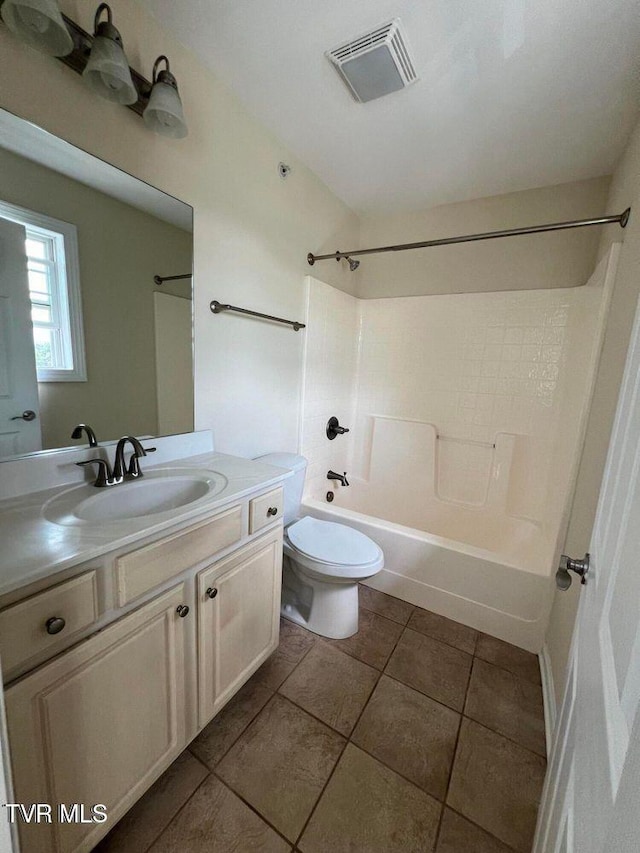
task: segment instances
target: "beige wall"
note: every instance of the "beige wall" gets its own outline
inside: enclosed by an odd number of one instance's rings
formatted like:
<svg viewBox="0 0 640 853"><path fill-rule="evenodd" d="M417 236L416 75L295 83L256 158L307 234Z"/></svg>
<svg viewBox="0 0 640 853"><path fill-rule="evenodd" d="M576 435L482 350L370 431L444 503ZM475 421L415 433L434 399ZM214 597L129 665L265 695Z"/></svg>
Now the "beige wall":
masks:
<svg viewBox="0 0 640 853"><path fill-rule="evenodd" d="M73 224L77 227L86 360L88 382L45 382L39 385L40 413L44 448L69 445L72 427L81 421L91 424L101 440L115 439L124 434L155 434L157 430L156 384L153 305L154 275L163 271L190 270L192 265L192 235L80 183L0 148L0 199Z"/></svg>
<svg viewBox="0 0 640 853"><path fill-rule="evenodd" d="M361 257L361 266L357 273L359 298L400 296L578 286L585 284L594 268L600 229L593 228L454 245L404 252ZM365 247L417 241L603 215L610 178L603 177L590 180L478 199L399 216L364 218L361 227L361 245Z"/></svg>
<svg viewBox="0 0 640 853"><path fill-rule="evenodd" d="M640 291L640 126L639 122L614 173L606 206L608 212L617 213L629 206L633 207L631 217L624 233L617 228L608 228L602 232L599 253L603 255L613 240L624 239L588 425L565 547L566 552L574 556L582 556L588 549L598 496L636 305ZM581 585L574 583L568 592L556 594L547 637L547 644L552 666L557 697L559 702L564 688L566 666Z"/></svg>
<svg viewBox="0 0 640 853"><path fill-rule="evenodd" d="M193 205L195 212L194 264L195 268L196 428L213 428L219 450L248 456L271 450L295 450L297 441L303 335L287 328L232 315L212 315L208 306L212 298L284 317L301 318L304 306L303 282L310 269L306 261L307 251L333 251L337 245L357 242L357 217L242 107L236 98L133 0L112 0L113 13L131 64L149 78L155 57L165 52L178 81L190 132L184 141L154 136L134 112L94 96L76 74L57 61L25 47L0 25L1 86L0 105ZM61 9L90 31L96 5L82 0L61 0ZM356 286L345 265L332 263L322 275L342 290ZM293 167L290 177L283 182L276 169L281 159Z"/></svg>

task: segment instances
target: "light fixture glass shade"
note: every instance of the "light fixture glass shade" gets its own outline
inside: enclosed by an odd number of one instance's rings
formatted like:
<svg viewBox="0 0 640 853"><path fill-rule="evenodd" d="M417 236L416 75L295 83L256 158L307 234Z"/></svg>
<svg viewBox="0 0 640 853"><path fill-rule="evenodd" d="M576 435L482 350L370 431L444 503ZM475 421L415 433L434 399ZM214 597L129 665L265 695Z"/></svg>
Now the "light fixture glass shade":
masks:
<svg viewBox="0 0 640 853"><path fill-rule="evenodd" d="M5 0L1 9L2 18L10 30L24 42L44 53L55 56L64 56L72 52L74 46L72 38L63 19L56 0Z"/></svg>
<svg viewBox="0 0 640 853"><path fill-rule="evenodd" d="M149 128L159 134L173 138L183 138L187 136L188 131L184 116L181 100L172 74L168 70L159 72L156 80L154 72L154 81L148 104L143 114L144 121Z"/></svg>
<svg viewBox="0 0 640 853"><path fill-rule="evenodd" d="M104 36L97 35L94 39L88 62L83 72L83 77L90 88L97 94L111 101L126 105L134 104L138 99L138 93L133 83L128 63L123 49L120 44L111 38Z"/></svg>

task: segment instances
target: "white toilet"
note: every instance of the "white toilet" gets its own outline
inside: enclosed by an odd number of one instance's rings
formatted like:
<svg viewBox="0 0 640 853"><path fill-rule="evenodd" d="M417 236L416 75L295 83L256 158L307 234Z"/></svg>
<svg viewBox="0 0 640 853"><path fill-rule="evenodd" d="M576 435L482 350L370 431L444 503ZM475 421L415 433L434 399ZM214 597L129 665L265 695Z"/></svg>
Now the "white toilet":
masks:
<svg viewBox="0 0 640 853"><path fill-rule="evenodd" d="M274 453L259 457L260 461L293 471L293 476L284 481L284 547L281 615L321 636L337 639L350 637L358 631L358 582L377 574L384 567L384 556L380 547L367 536L347 525L319 520L310 516L300 517L302 499L307 462L304 457L287 453Z"/></svg>

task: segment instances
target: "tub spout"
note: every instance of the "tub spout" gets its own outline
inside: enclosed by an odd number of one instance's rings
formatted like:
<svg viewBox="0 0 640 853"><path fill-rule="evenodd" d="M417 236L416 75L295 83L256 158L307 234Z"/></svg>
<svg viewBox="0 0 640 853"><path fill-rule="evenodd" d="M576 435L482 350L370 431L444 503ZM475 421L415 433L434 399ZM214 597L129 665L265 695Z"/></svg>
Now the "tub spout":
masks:
<svg viewBox="0 0 640 853"><path fill-rule="evenodd" d="M350 486L346 476L346 472L342 475L330 470L327 475L327 479L332 480L336 480L340 482L344 486Z"/></svg>

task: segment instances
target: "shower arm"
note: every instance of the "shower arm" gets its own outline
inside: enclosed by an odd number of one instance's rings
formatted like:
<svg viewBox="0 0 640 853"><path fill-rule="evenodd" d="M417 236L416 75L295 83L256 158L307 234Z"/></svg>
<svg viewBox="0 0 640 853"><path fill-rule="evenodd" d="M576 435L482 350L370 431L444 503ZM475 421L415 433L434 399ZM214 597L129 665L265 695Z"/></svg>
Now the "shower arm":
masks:
<svg viewBox="0 0 640 853"><path fill-rule="evenodd" d="M315 255L311 252L307 256L307 262L312 266L316 261L331 259L338 261L342 259L362 255L393 252L462 243L547 232L607 224L619 224L623 229L627 225L630 213L630 207L620 214L588 219L577 220L482 233L410 243L341 252L339 250L331 254Z"/></svg>

